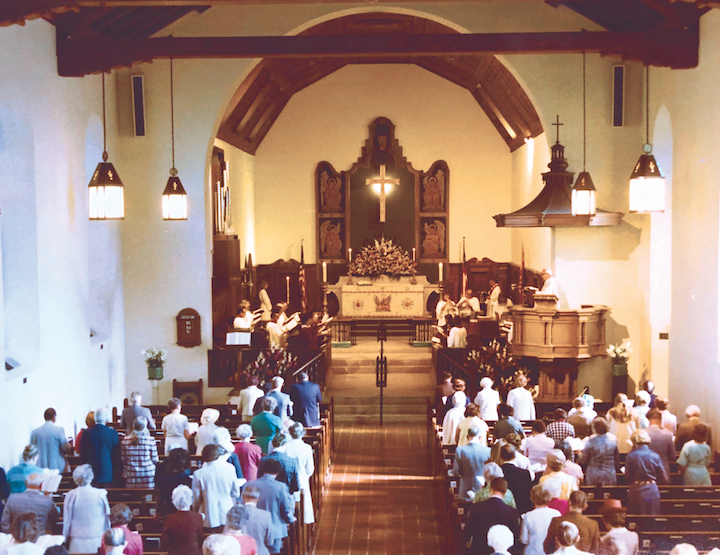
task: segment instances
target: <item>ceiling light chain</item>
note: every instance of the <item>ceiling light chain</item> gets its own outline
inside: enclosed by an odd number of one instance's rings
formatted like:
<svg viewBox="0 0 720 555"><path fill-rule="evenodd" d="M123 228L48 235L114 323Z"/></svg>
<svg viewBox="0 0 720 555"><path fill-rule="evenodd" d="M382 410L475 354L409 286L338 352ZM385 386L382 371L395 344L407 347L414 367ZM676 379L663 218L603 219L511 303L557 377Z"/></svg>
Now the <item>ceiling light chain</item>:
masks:
<svg viewBox="0 0 720 555"><path fill-rule="evenodd" d="M168 180L162 196L162 211L164 220L187 220L187 195L178 176L178 172L175 166L174 114L174 64L173 55L170 58L170 90L171 124L171 138L172 166L169 172L170 176Z"/></svg>
<svg viewBox="0 0 720 555"><path fill-rule="evenodd" d="M104 162L107 162L109 156L108 156L106 140L106 101L105 78L105 74L103 71L102 76L102 95L103 117L103 149L102 158Z"/></svg>
<svg viewBox="0 0 720 555"><path fill-rule="evenodd" d="M582 67L583 71L582 75L583 97L583 172L587 171L586 170L586 54L584 51L582 54L583 58L583 62Z"/></svg>
<svg viewBox="0 0 720 555"><path fill-rule="evenodd" d="M170 171L172 176L177 176L177 170L175 166L175 152L174 129L174 79L173 62L173 58L171 55L170 60L170 85L171 89L170 93L171 109L171 134L172 156L172 167Z"/></svg>

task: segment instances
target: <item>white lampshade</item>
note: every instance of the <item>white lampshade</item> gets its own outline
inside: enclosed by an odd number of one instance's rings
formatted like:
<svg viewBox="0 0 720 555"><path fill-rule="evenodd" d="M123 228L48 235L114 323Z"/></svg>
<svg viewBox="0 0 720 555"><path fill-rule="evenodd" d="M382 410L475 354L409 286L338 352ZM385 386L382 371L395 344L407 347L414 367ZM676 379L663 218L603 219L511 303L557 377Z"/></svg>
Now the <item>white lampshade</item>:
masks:
<svg viewBox="0 0 720 555"><path fill-rule="evenodd" d="M164 220L187 220L188 215L187 206L187 195L178 177L171 175L162 196L162 211Z"/></svg>
<svg viewBox="0 0 720 555"><path fill-rule="evenodd" d="M112 163L104 161L99 163L88 187L89 215L90 220L124 219L124 193L123 184ZM108 158L104 153L104 160Z"/></svg>
<svg viewBox="0 0 720 555"><path fill-rule="evenodd" d="M665 181L650 150L650 145L645 145L644 152L640 157L631 175L629 190L629 211L638 213L647 212L663 212L665 208Z"/></svg>
<svg viewBox="0 0 720 555"><path fill-rule="evenodd" d="M596 212L595 188L590 175L588 172L583 171L579 175L572 189L572 216L581 216L585 215L594 216Z"/></svg>

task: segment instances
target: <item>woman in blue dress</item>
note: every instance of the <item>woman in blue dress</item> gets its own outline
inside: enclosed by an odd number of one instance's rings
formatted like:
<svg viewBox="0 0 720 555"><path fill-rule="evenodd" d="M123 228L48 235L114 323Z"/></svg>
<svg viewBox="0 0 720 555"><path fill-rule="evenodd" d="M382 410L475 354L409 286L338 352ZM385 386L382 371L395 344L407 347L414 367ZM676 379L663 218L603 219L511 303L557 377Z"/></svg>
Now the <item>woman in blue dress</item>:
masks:
<svg viewBox="0 0 720 555"><path fill-rule="evenodd" d="M696 423L692 430L691 440L684 444L677 461L683 475L685 485L709 486L712 485L710 474L708 468L711 462L711 449L707 444L708 426L702 423Z"/></svg>
<svg viewBox="0 0 720 555"><path fill-rule="evenodd" d="M586 485L591 486L613 486L617 484L616 472L619 467L619 455L616 436L609 434L609 423L604 417L597 417L592 422L593 435L589 437L580 459L582 463L586 464Z"/></svg>

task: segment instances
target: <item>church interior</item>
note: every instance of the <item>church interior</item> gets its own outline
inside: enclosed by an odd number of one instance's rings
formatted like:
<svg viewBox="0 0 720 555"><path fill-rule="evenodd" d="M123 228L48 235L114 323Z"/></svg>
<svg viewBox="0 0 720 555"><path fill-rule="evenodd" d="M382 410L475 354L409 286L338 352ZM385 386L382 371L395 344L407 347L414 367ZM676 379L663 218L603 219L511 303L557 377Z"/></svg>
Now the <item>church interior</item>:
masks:
<svg viewBox="0 0 720 555"><path fill-rule="evenodd" d="M1 280L0 349L6 361L0 396L1 468L13 467L46 408L52 406L69 436L83 427L87 412L99 406L121 407L132 390L142 393L148 404L164 404L172 395L172 381L202 381L204 403L227 404L229 387L209 376L209 353L216 344L218 318L247 296L255 309L261 279L270 280L269 297L299 310L298 264L303 253L309 305L320 309L325 295L347 279L348 259L376 238L395 239L414 261L423 305L443 283L456 302L462 294L462 262L488 260L539 273L548 268L559 284L558 308L569 311L604 306L604 344L632 344L627 369L630 396L648 379L681 419L688 404L701 406L703 421L720 430L720 3L688 0L458 0L454 1L168 0L33 0L0 5L0 219ZM562 144L568 172L593 174L597 217L567 215L568 220L512 226L509 216L539 198L556 142ZM124 187L123 219L89 219L88 186L105 149ZM663 211L632 212L628 180L647 142L665 179ZM612 359L605 354L584 358L577 367L577 388L588 388L597 401L612 403ZM164 220L161 198L173 166L187 194L187 219ZM237 291L218 305L218 258L229 243ZM396 183L381 200L385 222L377 221L378 197L365 185L384 162ZM143 350L167 349L164 380L148 381ZM185 347L179 339L179 312L191 308L198 340ZM422 196L423 185L441 175L442 201ZM352 197L327 197L330 178L346 182Z"/></svg>

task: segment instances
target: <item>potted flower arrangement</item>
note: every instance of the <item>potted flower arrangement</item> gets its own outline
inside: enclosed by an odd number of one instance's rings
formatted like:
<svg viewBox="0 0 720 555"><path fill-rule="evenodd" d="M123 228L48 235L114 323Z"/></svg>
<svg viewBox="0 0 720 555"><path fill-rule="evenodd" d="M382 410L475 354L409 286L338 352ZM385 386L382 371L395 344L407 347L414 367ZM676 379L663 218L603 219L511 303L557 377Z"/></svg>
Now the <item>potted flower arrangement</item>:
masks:
<svg viewBox="0 0 720 555"><path fill-rule="evenodd" d="M613 368L612 372L613 376L623 376L627 375L627 362L632 351L631 344L628 342L624 341L619 344L609 345L607 349L607 354L612 360L613 364Z"/></svg>
<svg viewBox="0 0 720 555"><path fill-rule="evenodd" d="M165 349L155 348L150 348L142 351L142 354L145 358L148 369L148 379L153 380L159 380L163 379L163 370L164 364L167 360L167 352Z"/></svg>
<svg viewBox="0 0 720 555"><path fill-rule="evenodd" d="M353 276L365 277L392 276L409 276L415 274L415 264L411 259L407 252L398 245L394 244L392 240L386 240L384 236L379 239L375 239L373 243L363 248L348 266L348 275Z"/></svg>

